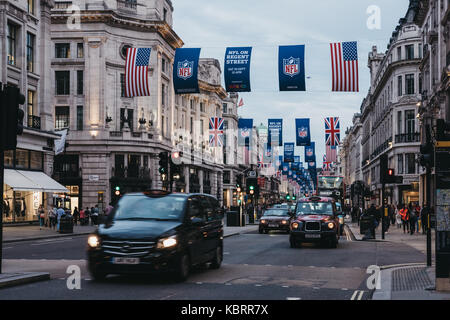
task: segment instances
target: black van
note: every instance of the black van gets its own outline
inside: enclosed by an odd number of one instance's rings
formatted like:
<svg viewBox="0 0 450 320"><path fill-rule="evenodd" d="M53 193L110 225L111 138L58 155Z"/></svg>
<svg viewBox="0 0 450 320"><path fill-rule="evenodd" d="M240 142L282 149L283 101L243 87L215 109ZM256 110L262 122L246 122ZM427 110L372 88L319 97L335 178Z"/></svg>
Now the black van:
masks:
<svg viewBox="0 0 450 320"><path fill-rule="evenodd" d="M210 263L210 267L214 269L220 268L223 257L223 212L217 199L209 194L187 194L169 193L165 191L156 190L147 192L127 194L121 198L114 209L107 218L104 224L100 225L96 233L88 237L88 266L92 276L96 280L101 280L108 274L170 272L179 280L183 281L188 277L191 266L199 264Z"/></svg>

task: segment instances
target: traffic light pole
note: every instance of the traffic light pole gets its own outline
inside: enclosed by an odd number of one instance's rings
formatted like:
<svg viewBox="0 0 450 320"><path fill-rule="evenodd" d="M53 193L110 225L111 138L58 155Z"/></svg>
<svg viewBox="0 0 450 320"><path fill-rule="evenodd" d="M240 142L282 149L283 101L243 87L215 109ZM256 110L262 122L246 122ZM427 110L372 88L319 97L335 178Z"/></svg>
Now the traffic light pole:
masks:
<svg viewBox="0 0 450 320"><path fill-rule="evenodd" d="M3 209L4 204L3 197L4 193L3 189L4 179L4 153L3 148L0 144L0 183L1 187L0 192L0 275L2 272L2 257L3 237L3 215L4 207Z"/></svg>
<svg viewBox="0 0 450 320"><path fill-rule="evenodd" d="M426 173L425 177L426 181L426 202L427 232L426 239L427 237L427 266L431 267L432 265L432 247L431 226L430 221L431 211L430 200L431 196L430 183L430 175L431 177L430 170L431 169L428 165L426 168Z"/></svg>
<svg viewBox="0 0 450 320"><path fill-rule="evenodd" d="M382 216L381 220L382 238L384 241L385 237L385 212L386 208L385 201L385 183L382 183Z"/></svg>

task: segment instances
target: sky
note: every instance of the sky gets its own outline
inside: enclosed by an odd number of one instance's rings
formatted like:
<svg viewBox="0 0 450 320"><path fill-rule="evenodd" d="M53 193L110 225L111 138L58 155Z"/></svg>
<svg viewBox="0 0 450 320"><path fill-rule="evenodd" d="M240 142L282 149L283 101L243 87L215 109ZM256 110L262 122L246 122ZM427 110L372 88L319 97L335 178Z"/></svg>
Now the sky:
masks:
<svg viewBox="0 0 450 320"><path fill-rule="evenodd" d="M251 92L240 93L246 106L239 108L239 116L254 119L254 125L267 124L268 118L283 118L283 142L295 142L295 118L310 118L312 141L316 141L316 153L317 163L320 168L325 150L324 117L340 117L341 135L341 142L344 138L346 128L351 127L353 115L358 112L370 86L370 74L367 64L368 55L374 45L378 46L378 52L385 52L390 38L400 18L404 17L410 0L281 0L276 1L262 0L172 0L174 9L173 18L173 28L183 41L185 48L201 48L200 58L215 58L219 60L223 71L223 65L226 47L252 46L252 51L250 72ZM358 41L359 77L359 92L354 93L331 92L331 63L329 43L346 41ZM278 83L278 45L305 45L306 92L279 92ZM304 147L296 147L295 154L304 158ZM225 88L223 75L222 84Z"/></svg>

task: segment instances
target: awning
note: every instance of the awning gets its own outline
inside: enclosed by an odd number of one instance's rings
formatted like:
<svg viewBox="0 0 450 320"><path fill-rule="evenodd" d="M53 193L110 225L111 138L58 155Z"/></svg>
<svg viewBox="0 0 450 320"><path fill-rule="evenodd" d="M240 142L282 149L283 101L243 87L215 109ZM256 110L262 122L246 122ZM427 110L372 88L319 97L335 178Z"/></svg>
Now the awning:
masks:
<svg viewBox="0 0 450 320"><path fill-rule="evenodd" d="M14 191L25 191L44 192L48 192L65 193L70 191L44 173L39 171L28 171L9 169L4 169L4 180L5 184L9 185Z"/></svg>

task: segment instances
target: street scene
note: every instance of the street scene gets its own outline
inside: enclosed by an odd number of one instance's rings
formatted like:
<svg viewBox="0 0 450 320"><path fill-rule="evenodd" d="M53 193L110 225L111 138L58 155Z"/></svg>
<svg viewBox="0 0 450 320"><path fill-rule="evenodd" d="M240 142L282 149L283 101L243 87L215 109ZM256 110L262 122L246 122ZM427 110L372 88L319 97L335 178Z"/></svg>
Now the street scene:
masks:
<svg viewBox="0 0 450 320"><path fill-rule="evenodd" d="M325 1L321 4L284 0L277 4L264 0L251 4L233 0L220 2L161 0L83 0L72 1L0 0L0 117L0 179L2 186L0 206L0 301L37 300L63 300L184 301L171 310L173 316L200 316L214 318L240 315L276 316L270 302L291 301L291 308L303 301L450 300L450 4L448 0L361 0Z"/></svg>

